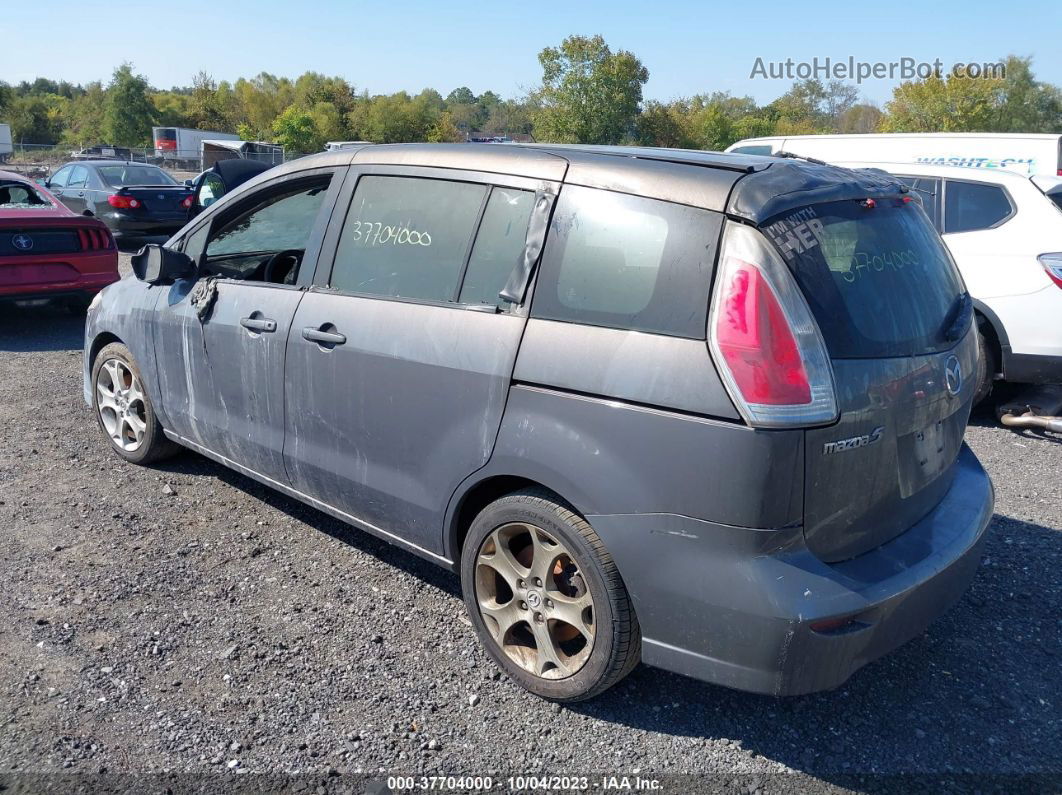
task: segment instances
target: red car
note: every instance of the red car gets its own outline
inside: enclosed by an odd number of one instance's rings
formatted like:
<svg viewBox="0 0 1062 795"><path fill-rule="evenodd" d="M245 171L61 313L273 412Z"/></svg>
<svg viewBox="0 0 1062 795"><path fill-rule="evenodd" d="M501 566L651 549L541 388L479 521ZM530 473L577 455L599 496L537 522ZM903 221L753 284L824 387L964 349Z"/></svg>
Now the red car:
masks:
<svg viewBox="0 0 1062 795"><path fill-rule="evenodd" d="M0 171L0 299L54 298L67 301L73 306L85 306L94 294L107 285L118 280L118 252L108 228L99 220L73 213L44 188L17 174Z"/></svg>

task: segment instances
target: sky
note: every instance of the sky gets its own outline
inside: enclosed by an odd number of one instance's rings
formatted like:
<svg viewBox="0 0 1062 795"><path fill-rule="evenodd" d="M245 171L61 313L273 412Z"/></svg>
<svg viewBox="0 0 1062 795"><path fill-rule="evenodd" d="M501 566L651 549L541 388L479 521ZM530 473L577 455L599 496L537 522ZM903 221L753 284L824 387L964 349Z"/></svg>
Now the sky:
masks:
<svg viewBox="0 0 1062 795"><path fill-rule="evenodd" d="M344 77L358 89L374 94L435 88L444 95L463 84L477 94L489 89L507 97L522 96L540 81L539 51L573 34L602 34L612 48L632 51L650 71L644 98L664 100L721 90L767 102L786 91L793 80L750 78L758 57L768 62L811 62L813 58L888 63L904 58L927 62L939 59L947 70L955 62L995 62L1009 54L1033 56L1036 77L1062 86L1062 1L998 2L839 2L835 0L814 4L772 1L717 4L697 0L526 2L425 2L418 0L367 3L318 0L177 0L125 6L129 13L107 13L101 29L80 28L86 12L83 1L60 0L41 6L19 0L7 0L0 25L0 80L13 83L41 76L78 83L108 79L116 64L127 59L159 89L188 84L200 69L220 82L267 72L292 78L308 70ZM880 103L888 100L899 79L869 79L859 86L865 98Z"/></svg>

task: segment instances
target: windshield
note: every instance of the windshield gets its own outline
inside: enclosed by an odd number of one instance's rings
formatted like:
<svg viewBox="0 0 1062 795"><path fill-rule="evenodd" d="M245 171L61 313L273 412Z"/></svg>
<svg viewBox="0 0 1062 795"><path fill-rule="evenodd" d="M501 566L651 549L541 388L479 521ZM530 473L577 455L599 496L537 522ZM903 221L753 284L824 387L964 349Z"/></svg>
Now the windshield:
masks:
<svg viewBox="0 0 1062 795"><path fill-rule="evenodd" d="M31 185L20 181L6 180L0 180L0 209L35 209L54 206L52 202L46 198Z"/></svg>
<svg viewBox="0 0 1062 795"><path fill-rule="evenodd" d="M178 183L164 171L156 167L143 165L116 165L98 167L98 172L106 183L111 187L134 186L148 185L153 186L164 186L177 185Z"/></svg>
<svg viewBox="0 0 1062 795"><path fill-rule="evenodd" d="M945 246L917 202L893 199L842 201L806 207L764 224L764 230L781 252L800 285L822 331L832 358L876 358L915 355L943 350L955 344L947 339L946 327L957 298L966 290Z"/></svg>

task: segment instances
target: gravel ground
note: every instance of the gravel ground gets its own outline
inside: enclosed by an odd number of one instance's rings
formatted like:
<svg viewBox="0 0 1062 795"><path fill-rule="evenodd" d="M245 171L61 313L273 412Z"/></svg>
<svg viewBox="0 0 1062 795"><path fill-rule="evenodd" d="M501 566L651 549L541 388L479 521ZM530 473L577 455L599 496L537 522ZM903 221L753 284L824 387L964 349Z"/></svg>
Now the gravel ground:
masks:
<svg viewBox="0 0 1062 795"><path fill-rule="evenodd" d="M300 772L323 776L352 772L507 774L701 773L710 781L752 790L884 789L895 774L932 774L981 788L1059 789L1062 607L1062 438L1013 433L980 418L967 437L995 480L998 504L982 567L969 594L923 636L862 671L837 691L783 701L735 692L641 666L623 683L591 703L561 709L524 693L498 672L480 649L461 602L456 577L189 452L156 469L127 466L110 452L80 394L81 321L49 306L0 309L0 521L3 537L0 617L0 787L30 773ZM1038 773L1040 779L977 778Z"/></svg>

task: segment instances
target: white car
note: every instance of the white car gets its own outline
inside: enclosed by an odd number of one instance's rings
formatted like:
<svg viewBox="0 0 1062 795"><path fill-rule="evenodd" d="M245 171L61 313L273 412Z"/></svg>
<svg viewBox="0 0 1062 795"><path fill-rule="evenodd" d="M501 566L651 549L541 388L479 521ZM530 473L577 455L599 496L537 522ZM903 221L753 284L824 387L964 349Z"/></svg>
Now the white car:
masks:
<svg viewBox="0 0 1062 795"><path fill-rule="evenodd" d="M974 167L986 170L1010 170L1029 175L1062 176L1062 134L978 133L899 133L881 134L858 134L808 135L744 139L736 142L725 150L732 153L768 155L784 152L831 162L865 160L896 163L913 162L928 165L949 165Z"/></svg>
<svg viewBox="0 0 1062 795"><path fill-rule="evenodd" d="M903 163L842 162L833 164L853 168L879 168L906 180L943 237L974 300L986 366L977 396L982 399L989 393L993 378L1022 383L1062 383L1062 198L1056 178L1030 177L1004 170Z"/></svg>

